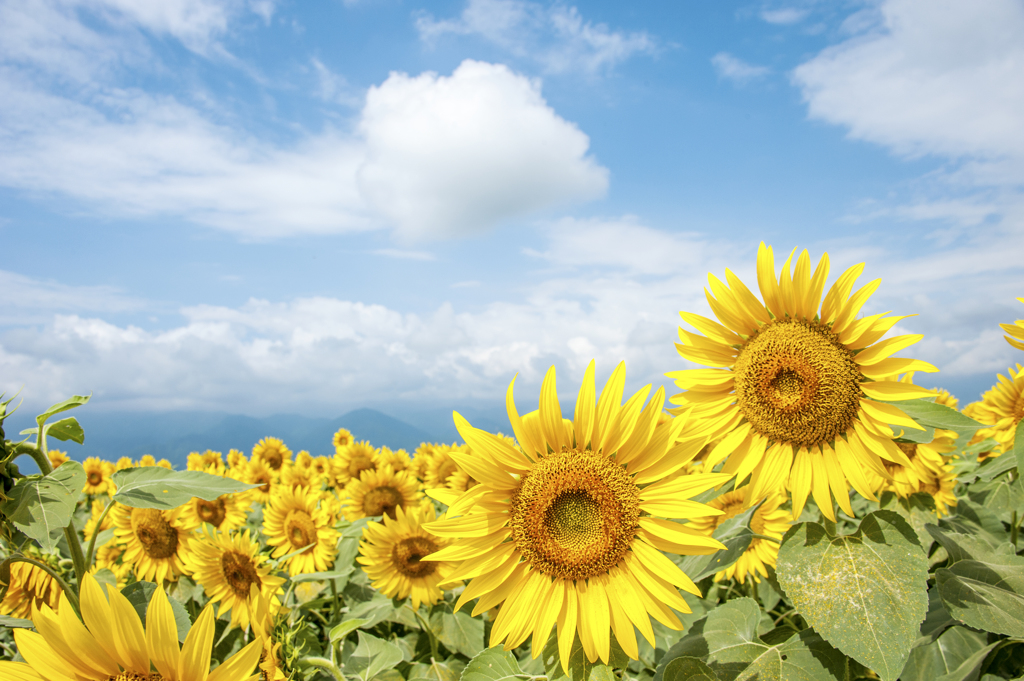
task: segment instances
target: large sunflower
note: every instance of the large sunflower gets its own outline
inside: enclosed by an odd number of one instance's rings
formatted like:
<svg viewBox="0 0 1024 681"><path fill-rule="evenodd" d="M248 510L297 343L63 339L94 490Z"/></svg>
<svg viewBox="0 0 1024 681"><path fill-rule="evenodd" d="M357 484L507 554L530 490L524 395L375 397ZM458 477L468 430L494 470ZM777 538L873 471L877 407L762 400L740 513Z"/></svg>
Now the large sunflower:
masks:
<svg viewBox="0 0 1024 681"><path fill-rule="evenodd" d="M19 651L26 662L0 661L0 678L16 681L200 681L256 681L260 676L251 675L260 657L261 641L253 641L211 672L210 668L216 620L211 606L206 606L190 629L183 646L179 649L176 624L171 606L162 588L155 588L146 612L147 623L144 627L134 606L117 589L107 588L105 597L99 582L91 575L86 575L81 586L80 598L83 623L66 602L67 598L62 592L58 612L44 606L35 613L34 624L38 633L27 629L15 629L14 636Z"/></svg>
<svg viewBox="0 0 1024 681"><path fill-rule="evenodd" d="M248 630L250 622L249 604L251 599L251 586L255 585L276 610L279 605L279 593L285 579L271 574L271 567L265 564L267 557L260 555L260 544L251 538L249 530L232 534L208 530L199 536L198 541L194 542L189 564L193 580L203 587L211 602L220 602L219 612L231 611L230 626L239 626L244 630Z"/></svg>
<svg viewBox="0 0 1024 681"><path fill-rule="evenodd" d="M407 508L397 507L395 519L385 515L381 522L370 522L364 530L357 561L372 581L373 587L388 597L402 599L411 597L413 609L418 610L421 602L432 606L444 595L440 585L456 564L450 561L429 561L422 558L449 545L450 541L433 535L423 528L422 524L436 520L432 504L428 501Z"/></svg>
<svg viewBox="0 0 1024 681"><path fill-rule="evenodd" d="M305 487L281 487L275 490L264 510L263 533L269 545L276 547L271 557L277 558L302 550L302 552L291 556L287 561L290 577L300 574L327 570L335 557L338 532L333 528L329 512L319 505L320 493Z"/></svg>
<svg viewBox="0 0 1024 681"><path fill-rule="evenodd" d="M648 385L622 406L626 367L620 363L596 401L593 361L585 373L572 422L562 417L556 392L554 367L548 371L541 389L539 411L521 418L513 402L514 379L507 392L507 410L519 448L499 436L474 428L456 412L454 422L473 454L453 450L450 455L480 483L464 493L441 488L429 493L449 506L447 517L423 526L431 533L454 541L451 546L422 558L437 561L460 561L448 580L472 579L456 603L456 609L478 598L473 615L503 604L491 630L491 646L503 641L507 651L518 646L532 634L533 656L538 656L556 622L560 659L567 670L570 650L577 632L588 659L608 661L611 630L624 650L636 660L638 652L634 626L654 645L650 616L677 630L683 626L671 609L690 612L677 587L700 594L693 582L660 551L690 554L710 554L723 545L667 518L691 518L720 512L687 499L729 478L719 474L672 476L699 451L705 439L681 437L684 417L658 424L665 393L660 387L645 408Z"/></svg>
<svg viewBox="0 0 1024 681"><path fill-rule="evenodd" d="M137 579L151 581L162 584L164 580L176 580L179 575L186 573L185 561L190 550L191 532L194 526L184 523L180 508L165 510L146 508L133 508L117 503L111 513L114 517L114 535L118 544L126 548L121 561L132 566Z"/></svg>
<svg viewBox="0 0 1024 681"><path fill-rule="evenodd" d="M347 520L354 521L364 517L387 516L394 520L397 508L409 508L417 504L422 497L417 479L408 471L395 472L389 465L385 464L379 469L363 470L357 479L351 480L345 488L345 492L342 511Z"/></svg>
<svg viewBox="0 0 1024 681"><path fill-rule="evenodd" d="M761 244L756 262L762 302L730 271L726 269L727 286L711 274L707 299L719 322L683 311L681 317L705 335L679 330L678 353L685 359L714 368L676 371L668 374L684 392L670 399L713 437L723 438L705 459L706 471L727 458L723 472L735 474L740 482L749 474L748 498L756 500L790 482L794 517L798 517L810 493L826 516L834 520L833 495L846 514L853 515L849 499L849 485L866 498L873 498L861 465L887 478L883 460L908 465L907 457L893 441L892 427L924 430L890 401L928 397L927 389L894 380L897 373L938 370L921 360L890 357L920 339L921 335L904 335L876 342L903 317L886 317L883 313L857 319L858 312L880 282L876 279L850 295L864 264L848 268L822 298L830 262L825 254L812 274L808 251L803 251L791 271L792 253L776 280L772 249Z"/></svg>
<svg viewBox="0 0 1024 681"><path fill-rule="evenodd" d="M1018 349L1024 350L1024 319L1016 320L1014 324L1000 324L1000 326L1008 335L1003 337L1013 346ZM1024 297L1016 298L1019 302L1024 303Z"/></svg>

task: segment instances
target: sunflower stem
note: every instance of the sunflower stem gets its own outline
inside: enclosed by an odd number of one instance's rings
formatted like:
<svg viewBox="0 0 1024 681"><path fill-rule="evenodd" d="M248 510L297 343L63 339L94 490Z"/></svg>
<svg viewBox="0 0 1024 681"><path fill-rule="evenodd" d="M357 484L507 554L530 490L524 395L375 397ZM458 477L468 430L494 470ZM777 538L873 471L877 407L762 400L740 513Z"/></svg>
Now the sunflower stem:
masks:
<svg viewBox="0 0 1024 681"><path fill-rule="evenodd" d="M60 574L59 574L46 564L24 555L16 555L9 558L11 563L20 562L25 562L35 566L41 569L54 579L67 596L69 602L77 615L81 618L78 594L72 591Z"/></svg>
<svg viewBox="0 0 1024 681"><path fill-rule="evenodd" d="M335 580L331 579L330 584L334 600L333 609L332 621L336 621L339 617L341 605L336 583Z"/></svg>
<svg viewBox="0 0 1024 681"><path fill-rule="evenodd" d="M418 611L414 609L407 603L406 605L413 613L420 623L423 630L428 634L431 650L432 662L439 658L438 642L434 633L431 629L428 622L422 617Z"/></svg>
<svg viewBox="0 0 1024 681"><path fill-rule="evenodd" d="M328 659L320 657L306 657L301 660L311 666L326 670L333 676L336 681L346 681L345 677L340 669Z"/></svg>
<svg viewBox="0 0 1024 681"><path fill-rule="evenodd" d="M103 522L113 506L113 498L108 503L99 517L94 528L92 536L87 547L85 564L87 569L92 567L94 557L95 545L97 537L100 533Z"/></svg>
<svg viewBox="0 0 1024 681"><path fill-rule="evenodd" d="M752 539L759 539L771 542L777 544L781 545L781 540L777 538L770 536L756 533L752 533Z"/></svg>
<svg viewBox="0 0 1024 681"><path fill-rule="evenodd" d="M1013 544L1016 552L1018 543L1019 521L1018 515L1018 511L1014 510L1012 514L1011 531L1011 541Z"/></svg>

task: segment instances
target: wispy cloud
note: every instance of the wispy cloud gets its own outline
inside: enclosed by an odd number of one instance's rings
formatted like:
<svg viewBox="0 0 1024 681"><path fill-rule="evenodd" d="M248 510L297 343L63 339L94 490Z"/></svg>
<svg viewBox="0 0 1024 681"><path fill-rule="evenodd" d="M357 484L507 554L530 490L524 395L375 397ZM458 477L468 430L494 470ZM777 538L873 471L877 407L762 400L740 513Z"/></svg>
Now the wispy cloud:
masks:
<svg viewBox="0 0 1024 681"><path fill-rule="evenodd" d="M373 251L374 254L391 258L408 260L429 261L435 260L436 256L430 252L398 249L379 249Z"/></svg>
<svg viewBox="0 0 1024 681"><path fill-rule="evenodd" d="M761 19L768 23L779 25L790 25L798 23L802 21L808 16L809 12L808 8L788 7L781 7L772 9L763 9L760 13Z"/></svg>
<svg viewBox="0 0 1024 681"><path fill-rule="evenodd" d="M470 0L457 18L435 20L430 14L422 14L417 18L416 25L422 39L430 43L446 35L475 35L496 44L516 56L536 60L547 73L584 72L592 75L611 68L637 54L654 54L657 49L655 40L644 31L625 32L612 30L605 24L585 21L577 8L556 4L548 6L524 0Z"/></svg>
<svg viewBox="0 0 1024 681"><path fill-rule="evenodd" d="M770 73L770 68L750 64L726 52L720 52L712 57L711 62L720 77L742 84L764 77Z"/></svg>

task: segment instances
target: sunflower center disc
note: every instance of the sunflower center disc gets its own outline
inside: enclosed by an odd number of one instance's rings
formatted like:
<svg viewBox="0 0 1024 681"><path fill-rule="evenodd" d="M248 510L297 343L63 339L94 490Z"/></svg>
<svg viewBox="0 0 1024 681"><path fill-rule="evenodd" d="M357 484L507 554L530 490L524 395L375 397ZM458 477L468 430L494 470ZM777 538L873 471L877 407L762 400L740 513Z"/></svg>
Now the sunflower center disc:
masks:
<svg viewBox="0 0 1024 681"><path fill-rule="evenodd" d="M394 520L396 517L396 510L399 506L403 506L403 499L399 491L392 487L388 486L381 486L373 489L366 493L363 502L363 511L368 516L374 516L385 515Z"/></svg>
<svg viewBox="0 0 1024 681"><path fill-rule="evenodd" d="M854 356L827 327L811 322L787 319L773 321L760 329L741 350L734 366L736 397L739 409L756 431L772 441L811 446L831 441L851 427L859 408L861 372Z"/></svg>
<svg viewBox="0 0 1024 681"><path fill-rule="evenodd" d="M411 578L424 577L433 574L437 566L436 561L423 561L422 557L434 552L438 549L435 543L426 537L409 537L396 543L393 547L391 555L392 564L399 572Z"/></svg>
<svg viewBox="0 0 1024 681"><path fill-rule="evenodd" d="M283 463L283 452L276 450L275 451L263 453L263 459L272 470L279 470Z"/></svg>
<svg viewBox="0 0 1024 681"><path fill-rule="evenodd" d="M298 549L316 543L317 539L317 532L316 527L309 514L303 510L292 510L287 514L284 524L285 534L293 548Z"/></svg>
<svg viewBox="0 0 1024 681"><path fill-rule="evenodd" d="M94 487L99 485L103 481L103 477L101 473L97 472L89 472L87 478L88 484Z"/></svg>
<svg viewBox="0 0 1024 681"><path fill-rule="evenodd" d="M141 675L128 671L124 671L115 676L109 676L107 681L162 681L163 677L159 673L155 672L145 675Z"/></svg>
<svg viewBox="0 0 1024 681"><path fill-rule="evenodd" d="M157 509L150 509L136 508L132 510L131 519L132 528L147 555L152 558L157 559L167 558L175 554L178 543L178 535L176 531Z"/></svg>
<svg viewBox="0 0 1024 681"><path fill-rule="evenodd" d="M364 454L358 454L353 457L348 466L348 472L351 478L359 478L361 471L366 470L373 469L375 466L372 458Z"/></svg>
<svg viewBox="0 0 1024 681"><path fill-rule="evenodd" d="M197 514L201 521L212 525L219 528L226 516L226 505L223 499L219 498L213 501L197 500Z"/></svg>
<svg viewBox="0 0 1024 681"><path fill-rule="evenodd" d="M628 549L639 526L639 491L623 467L603 456L573 449L551 454L541 460L522 480L511 501L510 518L513 539L521 554L531 566L552 577L578 580L605 573L619 562Z"/></svg>
<svg viewBox="0 0 1024 681"><path fill-rule="evenodd" d="M249 557L234 551L225 551L221 557L221 567L225 580L238 598L248 598L250 594L250 586L255 583L257 587L263 586L258 574Z"/></svg>

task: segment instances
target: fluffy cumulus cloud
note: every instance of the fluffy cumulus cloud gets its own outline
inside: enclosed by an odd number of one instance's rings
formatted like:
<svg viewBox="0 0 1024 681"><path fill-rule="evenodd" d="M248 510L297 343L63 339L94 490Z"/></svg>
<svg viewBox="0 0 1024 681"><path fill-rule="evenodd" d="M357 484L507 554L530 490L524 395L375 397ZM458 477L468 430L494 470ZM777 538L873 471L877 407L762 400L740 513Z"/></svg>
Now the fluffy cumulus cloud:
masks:
<svg viewBox="0 0 1024 681"><path fill-rule="evenodd" d="M607 171L587 155L589 138L574 125L559 117L544 101L538 84L501 66L465 60L448 78L430 72L414 78L394 72L383 85L370 89L359 128L366 142L366 158L358 172L359 187L373 208L397 224L400 236L410 239L463 235L515 215L532 212L566 200L595 198L607 188Z"/></svg>
<svg viewBox="0 0 1024 681"><path fill-rule="evenodd" d="M581 72L593 75L611 68L636 54L653 54L657 51L656 41L644 31L628 32L612 30L607 25L584 20L577 8L557 3L549 6L524 0L469 0L459 17L439 20L428 14L421 15L416 22L421 38L431 44L445 35L469 35L478 36L508 51L515 56L536 61L549 73Z"/></svg>
<svg viewBox="0 0 1024 681"><path fill-rule="evenodd" d="M295 134L290 142L262 140L240 129L233 116L174 95L142 91L120 84L124 72L134 73L155 56L139 31L176 37L194 50L215 50L217 38L246 7L238 3L189 0L154 5L118 0L90 6L90 22L75 5L41 0L29 10L17 3L0 3L0 144L0 184L82 204L104 214L126 217L172 216L236 233L245 238L269 238L307 233L336 233L394 227L404 240L442 238L486 230L507 218L603 194L608 174L588 153L589 137L546 105L539 84L498 65L467 61L450 76L394 74L359 98L320 62L313 62L320 86L310 95L363 107L352 128ZM249 9L265 15L273 6L251 5Z"/></svg>

